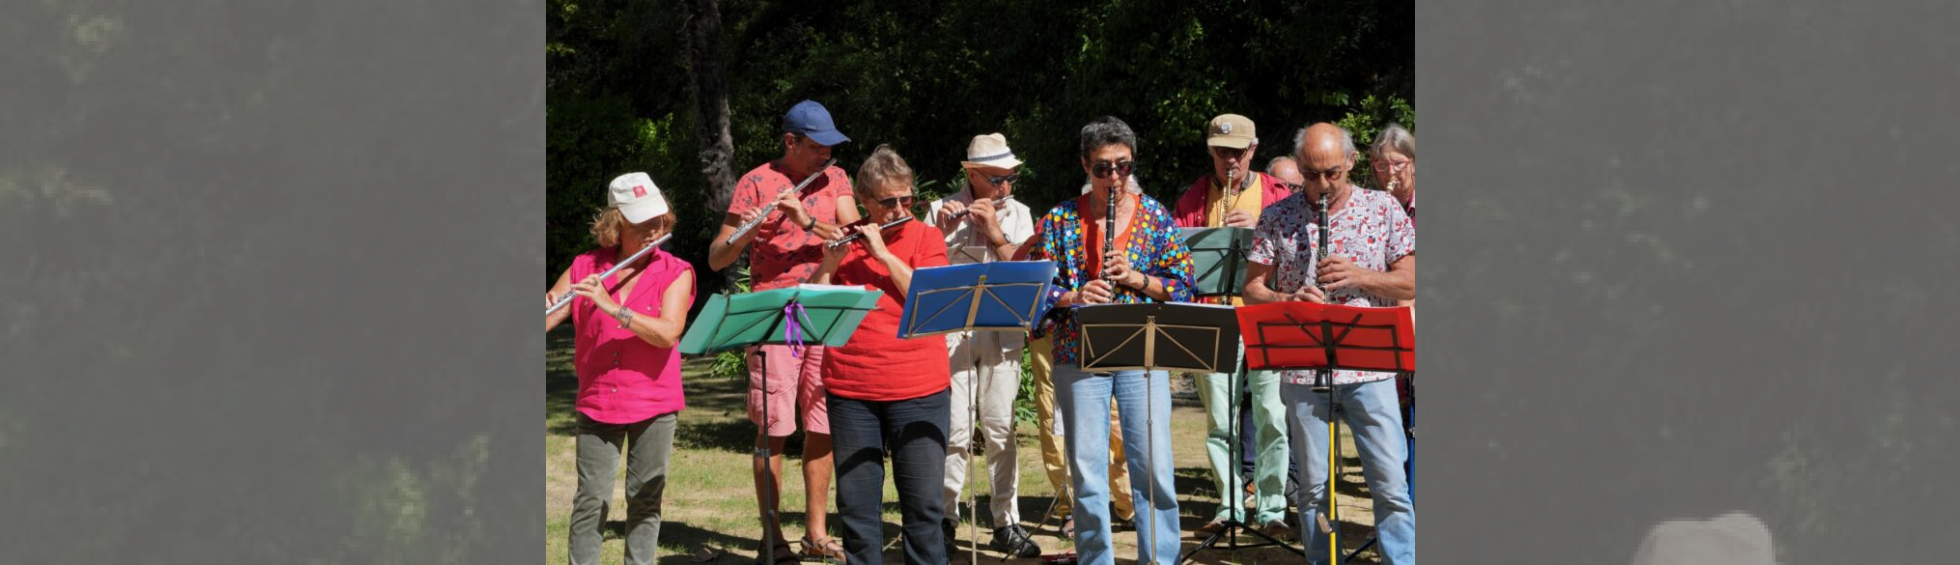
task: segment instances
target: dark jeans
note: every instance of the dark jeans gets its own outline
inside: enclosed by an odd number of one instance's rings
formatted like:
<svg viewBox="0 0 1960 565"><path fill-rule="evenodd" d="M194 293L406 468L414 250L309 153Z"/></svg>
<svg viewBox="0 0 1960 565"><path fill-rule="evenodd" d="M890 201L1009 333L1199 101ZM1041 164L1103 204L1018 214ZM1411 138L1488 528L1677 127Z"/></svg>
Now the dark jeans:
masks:
<svg viewBox="0 0 1960 565"><path fill-rule="evenodd" d="M582 414L577 414L578 432L576 443L578 483L570 519L568 552L570 565L600 564L602 542L601 529L607 514L622 448L628 449L625 494L627 505L625 563L637 565L654 563L657 555L663 495L677 414L671 413L630 424L609 424L595 421Z"/></svg>
<svg viewBox="0 0 1960 565"><path fill-rule="evenodd" d="M883 540L882 497L885 480L884 460L889 452L901 515L906 563L914 565L944 565L947 561L941 528L945 455L950 413L950 392L944 390L924 397L891 402L863 401L829 395L828 404L833 446L838 521L848 559L851 565L876 565L881 563Z"/></svg>

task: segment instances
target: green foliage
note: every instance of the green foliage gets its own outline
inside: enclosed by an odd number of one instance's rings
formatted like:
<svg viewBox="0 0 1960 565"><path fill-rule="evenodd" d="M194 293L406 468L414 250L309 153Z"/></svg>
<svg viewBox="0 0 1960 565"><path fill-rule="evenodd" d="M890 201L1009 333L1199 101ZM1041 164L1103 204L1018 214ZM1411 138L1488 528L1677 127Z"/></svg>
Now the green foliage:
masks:
<svg viewBox="0 0 1960 565"><path fill-rule="evenodd" d="M850 172L877 144L890 143L919 171L921 196L938 196L955 188L959 162L972 135L1002 132L1025 164L1017 198L1039 211L1077 194L1085 177L1077 161L1080 126L1103 114L1121 117L1139 133L1139 179L1151 196L1167 202L1210 168L1201 133L1210 117L1227 112L1245 114L1259 124L1261 161L1289 152L1292 132L1311 122L1378 115L1413 121L1414 80L1412 4L1351 1L1329 3L985 0L958 3L722 1L736 174L781 155L778 126L783 110L805 98L823 102L852 142L834 148L835 155ZM704 193L681 33L690 4L676 0L641 2L551 0L548 39L552 217L547 252L553 269L587 246L564 221L590 214L590 201L559 205L561 195L596 192L610 174L644 169L669 193ZM621 134L601 135L633 119L668 119L662 138L629 152ZM680 234L706 234L721 221L719 209L682 208ZM669 248L704 266L706 235ZM704 288L717 288L721 281L703 268ZM556 124L561 117L589 116L570 128ZM561 105L606 107L560 114ZM559 156L574 154L584 162L561 165Z"/></svg>
<svg viewBox="0 0 1960 565"><path fill-rule="evenodd" d="M1391 122L1398 123L1411 132L1415 132L1414 111L1408 101L1398 96L1384 96L1370 95L1364 99L1359 106L1335 123L1348 130L1353 135L1359 154L1354 171L1369 171L1369 149L1379 132ZM1374 182L1372 175L1354 175L1351 179L1358 183L1367 184Z"/></svg>

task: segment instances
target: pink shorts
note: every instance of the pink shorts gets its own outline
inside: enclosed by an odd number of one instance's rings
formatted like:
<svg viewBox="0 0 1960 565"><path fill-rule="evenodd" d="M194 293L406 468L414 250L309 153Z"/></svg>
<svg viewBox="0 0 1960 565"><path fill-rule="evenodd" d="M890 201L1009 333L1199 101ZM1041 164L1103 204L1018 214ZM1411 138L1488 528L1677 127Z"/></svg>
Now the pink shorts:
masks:
<svg viewBox="0 0 1960 565"><path fill-rule="evenodd" d="M749 419L760 426L763 422L764 395L762 389L766 374L768 415L767 436L786 437L795 431L798 414L806 433L829 435L826 393L820 371L825 350L823 346L805 346L800 349L800 357L793 356L789 345L750 346L747 353L749 380L747 407Z"/></svg>

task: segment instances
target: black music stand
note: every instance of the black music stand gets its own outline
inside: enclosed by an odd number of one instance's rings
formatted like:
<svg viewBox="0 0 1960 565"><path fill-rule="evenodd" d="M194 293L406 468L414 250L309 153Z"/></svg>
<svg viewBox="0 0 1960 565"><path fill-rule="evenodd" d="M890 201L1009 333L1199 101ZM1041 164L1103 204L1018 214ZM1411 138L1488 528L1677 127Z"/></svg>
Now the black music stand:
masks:
<svg viewBox="0 0 1960 565"><path fill-rule="evenodd" d="M1089 305L1075 308L1075 318L1080 329L1079 356L1082 371L1144 370L1146 380L1150 373L1159 370L1175 370L1216 373L1227 364L1237 364L1240 325L1231 306L1182 303L1146 303ZM1155 562L1154 548L1156 540L1143 541L1143 530L1156 536L1155 491L1152 487L1148 503L1151 523L1147 529L1139 527L1139 562ZM1146 470L1154 467L1154 439L1146 441ZM1147 429L1154 429L1154 404L1146 396Z"/></svg>
<svg viewBox="0 0 1960 565"><path fill-rule="evenodd" d="M678 344L681 353L688 355L710 354L761 344L793 344L816 342L831 347L844 345L869 311L873 309L884 292L853 286L803 284L793 287L733 295L724 293L711 296ZM779 480L762 516L765 536L778 527L777 518L781 485ZM762 429L765 438L754 453L766 463L770 455L766 436L769 422L766 374L763 388ZM768 563L774 563L775 539L765 539L760 553Z"/></svg>
<svg viewBox="0 0 1960 565"><path fill-rule="evenodd" d="M1338 369L1386 372L1414 371L1413 319L1410 307L1366 307L1298 302L1283 302L1243 307L1238 310L1240 325L1247 338L1247 366L1270 370L1316 370L1315 391L1328 394L1328 476L1326 513L1319 516L1321 530L1329 536L1330 563L1348 561L1374 543L1373 539L1345 557L1339 556L1338 517L1339 436L1342 409L1333 396L1332 371Z"/></svg>
<svg viewBox="0 0 1960 565"><path fill-rule="evenodd" d="M898 337L908 339L964 331L969 333L969 348L975 360L975 375L969 384L970 440L980 435L977 403L979 352L976 339L979 331L1028 332L1041 318L1057 267L1053 261L1005 261L925 268L914 271L903 310ZM968 502L974 515L970 528L974 548L969 554L973 563L977 563L979 548L977 490L962 486L969 493ZM972 469L977 459L969 448L968 483L975 481Z"/></svg>

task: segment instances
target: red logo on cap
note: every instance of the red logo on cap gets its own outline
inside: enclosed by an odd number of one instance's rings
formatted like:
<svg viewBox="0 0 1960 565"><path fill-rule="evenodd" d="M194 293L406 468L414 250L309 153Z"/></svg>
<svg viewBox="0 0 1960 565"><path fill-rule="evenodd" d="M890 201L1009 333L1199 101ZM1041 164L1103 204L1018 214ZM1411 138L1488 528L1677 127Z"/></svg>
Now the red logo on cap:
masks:
<svg viewBox="0 0 1960 565"><path fill-rule="evenodd" d="M646 196L645 186L637 185L633 189L634 197L642 197Z"/></svg>

